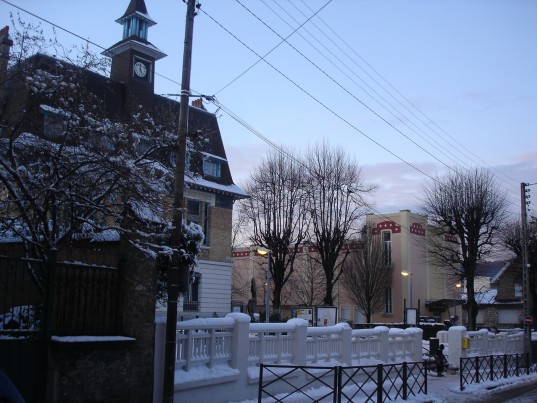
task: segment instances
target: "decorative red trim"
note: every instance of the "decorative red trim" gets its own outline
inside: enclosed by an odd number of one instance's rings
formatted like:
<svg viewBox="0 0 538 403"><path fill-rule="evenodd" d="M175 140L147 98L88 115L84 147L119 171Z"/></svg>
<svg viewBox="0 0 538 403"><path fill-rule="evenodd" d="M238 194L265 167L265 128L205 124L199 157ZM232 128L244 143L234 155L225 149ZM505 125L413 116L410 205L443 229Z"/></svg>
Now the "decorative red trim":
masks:
<svg viewBox="0 0 538 403"><path fill-rule="evenodd" d="M245 257L250 256L250 251L242 251L238 252L232 252L232 257Z"/></svg>
<svg viewBox="0 0 538 403"><path fill-rule="evenodd" d="M410 233L422 236L425 236L425 230L423 226L421 224L417 223L412 223L410 227Z"/></svg>
<svg viewBox="0 0 538 403"><path fill-rule="evenodd" d="M376 227L372 230L373 234L379 234L383 231L389 230L393 233L401 233L401 226L396 223L392 221L385 221L383 222L377 223Z"/></svg>

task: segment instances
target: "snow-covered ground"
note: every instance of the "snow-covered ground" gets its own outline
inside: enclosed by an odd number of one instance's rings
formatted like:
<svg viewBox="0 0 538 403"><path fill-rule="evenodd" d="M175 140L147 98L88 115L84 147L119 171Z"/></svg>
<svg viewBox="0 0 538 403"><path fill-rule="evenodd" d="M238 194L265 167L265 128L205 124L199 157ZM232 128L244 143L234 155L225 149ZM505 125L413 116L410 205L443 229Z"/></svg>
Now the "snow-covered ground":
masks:
<svg viewBox="0 0 538 403"><path fill-rule="evenodd" d="M490 402L498 395L507 391L522 387L526 385L536 385L537 379L536 374L527 375L492 381L484 382L478 384L466 385L464 390L460 392L459 378L458 374L449 374L442 377L438 377L434 374L428 376L428 393L410 397L406 400L401 399L391 400L394 403L422 403L426 402L437 403L478 402ZM328 393L328 389L324 388L314 390L310 390L307 394L311 397L308 399L303 396L289 397L283 401L293 403L311 402L315 399ZM509 401L514 403L519 402L523 403L532 402L536 402L536 396L532 397L535 392L525 394L525 397L517 398ZM273 398L269 399L261 399L265 403L274 402ZM246 400L239 403L254 403L258 400ZM319 400L321 402L332 402L332 397L327 399ZM280 399L286 395L278 395Z"/></svg>

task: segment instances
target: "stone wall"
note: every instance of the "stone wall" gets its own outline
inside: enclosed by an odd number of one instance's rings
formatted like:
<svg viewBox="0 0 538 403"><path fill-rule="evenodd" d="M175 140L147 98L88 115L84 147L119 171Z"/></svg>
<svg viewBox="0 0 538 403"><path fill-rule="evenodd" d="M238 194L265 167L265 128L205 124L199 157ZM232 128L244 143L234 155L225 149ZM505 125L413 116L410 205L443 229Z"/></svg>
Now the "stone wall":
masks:
<svg viewBox="0 0 538 403"><path fill-rule="evenodd" d="M84 342L52 342L49 363L49 400L56 402L141 402L151 402L153 390L153 362L155 329L154 324L155 296L155 265L140 252L125 243L121 243L120 250L123 258L121 268L121 318L121 335L133 339L124 341L108 341L104 337L100 341Z"/></svg>

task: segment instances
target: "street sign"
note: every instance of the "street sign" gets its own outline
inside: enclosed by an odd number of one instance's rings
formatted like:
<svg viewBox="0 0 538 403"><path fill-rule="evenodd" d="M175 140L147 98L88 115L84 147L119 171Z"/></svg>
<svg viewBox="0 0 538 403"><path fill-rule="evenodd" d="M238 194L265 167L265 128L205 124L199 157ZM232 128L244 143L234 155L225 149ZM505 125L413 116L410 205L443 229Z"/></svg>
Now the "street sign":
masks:
<svg viewBox="0 0 538 403"><path fill-rule="evenodd" d="M527 325L532 325L533 323L533 317L529 315L524 318L524 324Z"/></svg>

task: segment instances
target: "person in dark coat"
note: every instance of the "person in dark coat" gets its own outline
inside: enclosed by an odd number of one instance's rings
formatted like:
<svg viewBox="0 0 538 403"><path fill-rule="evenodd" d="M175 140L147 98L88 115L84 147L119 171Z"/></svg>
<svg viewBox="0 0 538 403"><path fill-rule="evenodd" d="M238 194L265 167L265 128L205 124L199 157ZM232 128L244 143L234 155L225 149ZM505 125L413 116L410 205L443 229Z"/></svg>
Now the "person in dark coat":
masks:
<svg viewBox="0 0 538 403"><path fill-rule="evenodd" d="M440 345L435 354L435 360L437 372L437 376L440 377L445 376L443 375L446 359L443 352L444 348L444 344L440 344Z"/></svg>

